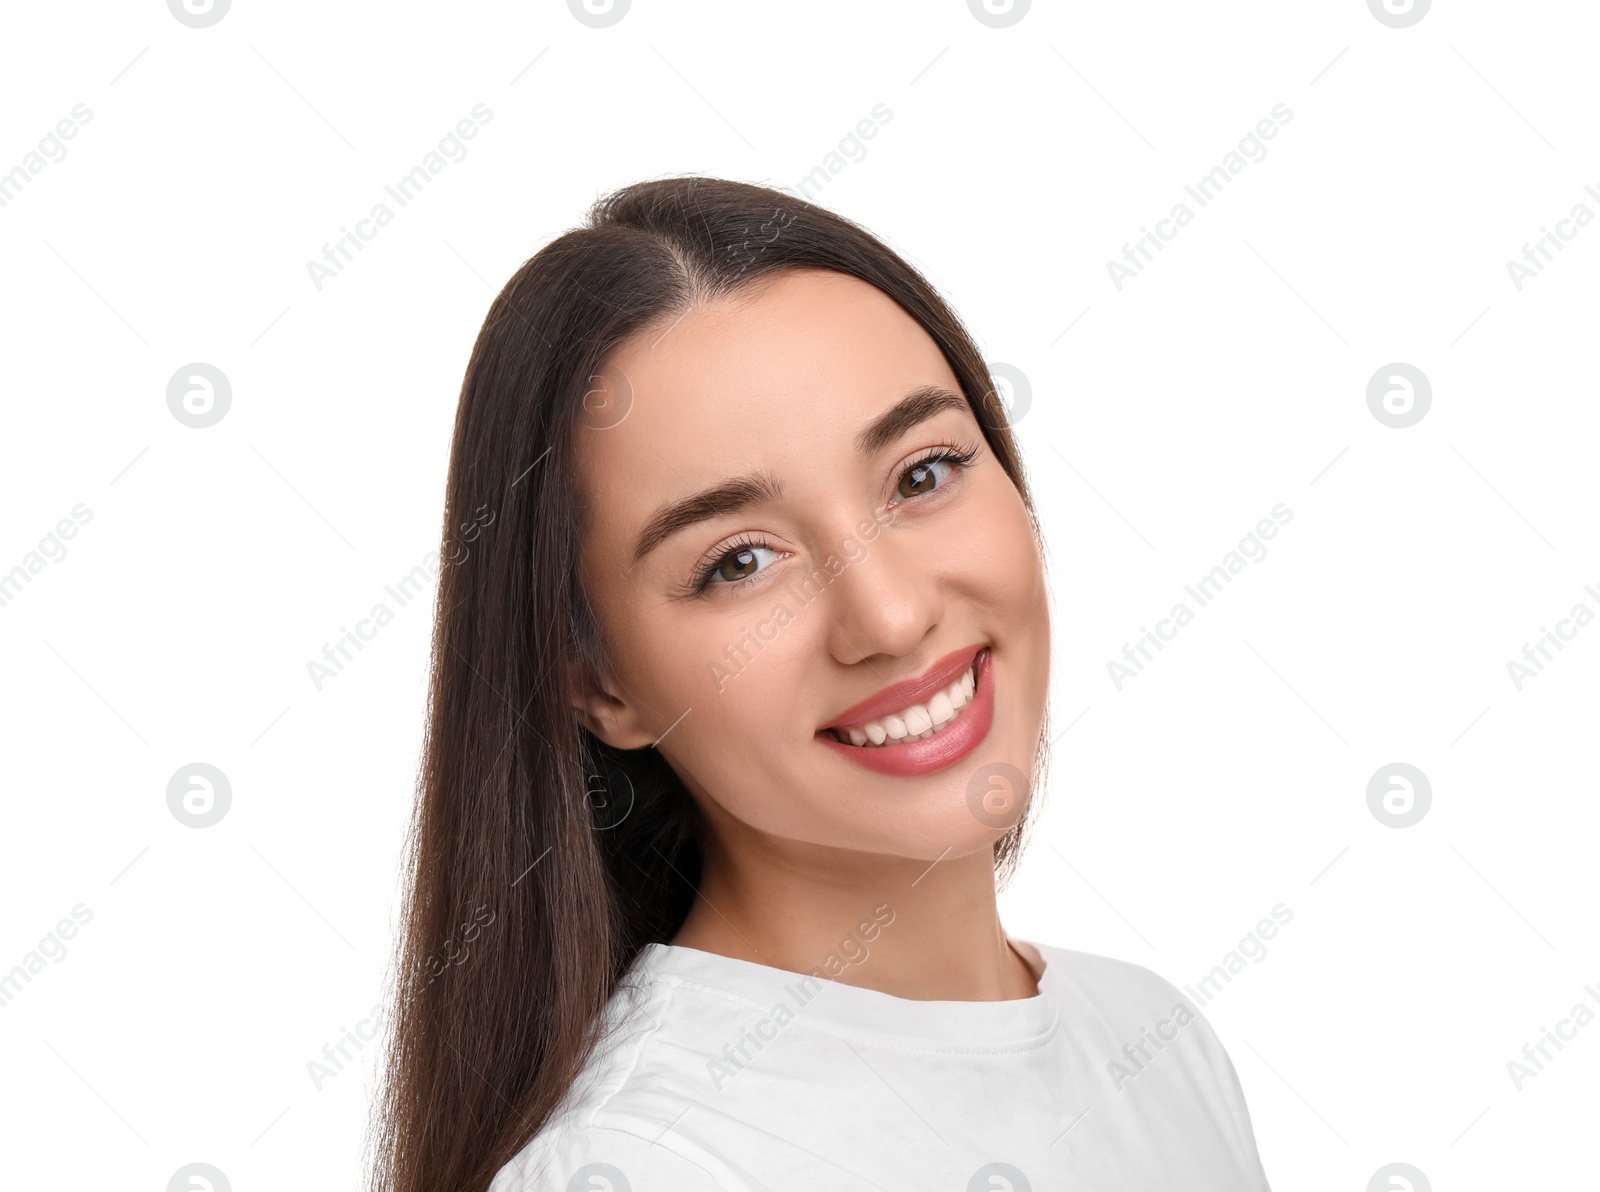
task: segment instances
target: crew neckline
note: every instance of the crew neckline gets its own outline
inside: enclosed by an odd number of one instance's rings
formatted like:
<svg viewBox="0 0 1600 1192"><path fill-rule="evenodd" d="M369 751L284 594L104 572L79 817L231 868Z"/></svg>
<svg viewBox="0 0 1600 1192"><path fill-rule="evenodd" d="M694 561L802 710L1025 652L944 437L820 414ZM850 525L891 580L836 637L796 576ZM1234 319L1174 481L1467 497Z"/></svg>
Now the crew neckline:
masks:
<svg viewBox="0 0 1600 1192"><path fill-rule="evenodd" d="M658 978L678 986L688 986L743 1003L760 1012L773 1014L778 1006L786 1007L798 1022L839 1034L943 1051L1027 1049L1041 1045L1053 1035L1058 1019L1058 972L1038 944L1011 936L1011 943L1034 972L1039 992L1027 998L990 1001L908 999L869 988L683 946L653 941L641 949L632 972L642 979Z"/></svg>

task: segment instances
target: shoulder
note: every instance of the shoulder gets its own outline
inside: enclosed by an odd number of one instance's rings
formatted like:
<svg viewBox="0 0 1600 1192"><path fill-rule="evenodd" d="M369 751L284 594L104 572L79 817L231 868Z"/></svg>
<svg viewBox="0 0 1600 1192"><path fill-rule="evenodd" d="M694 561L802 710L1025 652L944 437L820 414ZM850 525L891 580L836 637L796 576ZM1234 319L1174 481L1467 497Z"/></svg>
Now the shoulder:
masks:
<svg viewBox="0 0 1600 1192"><path fill-rule="evenodd" d="M702 1167L643 1136L615 1128L577 1125L568 1120L542 1132L498 1172L489 1186L489 1192L648 1192L725 1192L724 1188Z"/></svg>
<svg viewBox="0 0 1600 1192"><path fill-rule="evenodd" d="M1080 1050L1079 1059L1102 1083L1104 1097L1121 1103L1120 1095L1132 1089L1132 1103L1165 1105L1186 1120L1204 1119L1228 1136L1240 1162L1254 1172L1259 1166L1252 1126L1239 1078L1225 1047L1200 1010L1208 999L1179 988L1152 969L1130 962L1043 944L1034 944L1050 965L1066 1025Z"/></svg>
<svg viewBox="0 0 1600 1192"><path fill-rule="evenodd" d="M1191 1000L1170 981L1151 969L1133 962L1036 942L1035 947L1048 965L1048 976L1068 1001L1082 1001L1120 1018L1134 1012L1145 1014L1158 1010L1171 1011L1177 1002Z"/></svg>
<svg viewBox="0 0 1600 1192"><path fill-rule="evenodd" d="M1121 1052L1126 1045L1138 1046L1141 1040L1154 1036L1204 1061L1220 1077L1233 1078L1232 1067L1219 1040L1200 1012L1203 1002L1151 969L1129 961L1043 944L1034 944L1050 965L1045 978L1052 981L1064 1015L1070 1017L1079 1033Z"/></svg>
<svg viewBox="0 0 1600 1192"><path fill-rule="evenodd" d="M549 1122L495 1175L488 1192L725 1192L703 1166L685 1153L671 1129L682 1109L684 1074L663 1058L662 1034L671 1021L668 1008L675 991L672 984L638 973L618 987L609 1006L602 1039Z"/></svg>

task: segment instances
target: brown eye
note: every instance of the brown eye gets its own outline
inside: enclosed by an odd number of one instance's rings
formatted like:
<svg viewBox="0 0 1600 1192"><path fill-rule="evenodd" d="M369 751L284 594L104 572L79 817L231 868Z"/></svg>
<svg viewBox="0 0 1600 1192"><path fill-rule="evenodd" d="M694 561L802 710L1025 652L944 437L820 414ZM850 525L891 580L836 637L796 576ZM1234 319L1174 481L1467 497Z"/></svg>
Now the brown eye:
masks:
<svg viewBox="0 0 1600 1192"><path fill-rule="evenodd" d="M718 558L706 564L695 574L693 586L695 591L703 591L710 586L735 586L747 580L778 559L780 553L761 542L735 544Z"/></svg>
<svg viewBox="0 0 1600 1192"><path fill-rule="evenodd" d="M727 582L740 580L754 574L758 569L758 561L755 549L748 547L731 552L725 556L716 570L717 578Z"/></svg>
<svg viewBox="0 0 1600 1192"><path fill-rule="evenodd" d="M947 472L951 465L944 460L930 459L913 465L903 473L897 486L897 494L902 497L914 497L934 490L944 476L936 470L942 465Z"/></svg>

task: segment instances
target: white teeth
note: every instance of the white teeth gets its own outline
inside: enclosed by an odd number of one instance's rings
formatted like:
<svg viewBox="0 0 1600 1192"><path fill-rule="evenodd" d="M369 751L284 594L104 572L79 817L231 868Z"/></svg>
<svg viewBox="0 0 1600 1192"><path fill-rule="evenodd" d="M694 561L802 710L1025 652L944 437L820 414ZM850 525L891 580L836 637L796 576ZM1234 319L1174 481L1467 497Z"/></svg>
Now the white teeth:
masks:
<svg viewBox="0 0 1600 1192"><path fill-rule="evenodd" d="M834 730L836 736L858 747L906 743L930 738L957 719L962 709L972 701L976 687L975 669L969 668L962 677L930 698L925 704L913 705L900 712L869 723Z"/></svg>

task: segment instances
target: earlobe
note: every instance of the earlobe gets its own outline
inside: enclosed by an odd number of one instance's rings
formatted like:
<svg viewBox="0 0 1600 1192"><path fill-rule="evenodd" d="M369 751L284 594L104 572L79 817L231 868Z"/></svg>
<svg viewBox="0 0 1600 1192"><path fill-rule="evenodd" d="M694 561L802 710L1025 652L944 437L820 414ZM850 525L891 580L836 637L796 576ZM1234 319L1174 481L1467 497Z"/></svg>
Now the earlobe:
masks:
<svg viewBox="0 0 1600 1192"><path fill-rule="evenodd" d="M631 699L616 696L592 676L568 678L567 700L574 709L582 725L595 736L615 748L625 750L637 749L653 744L655 737L642 722L638 709Z"/></svg>

